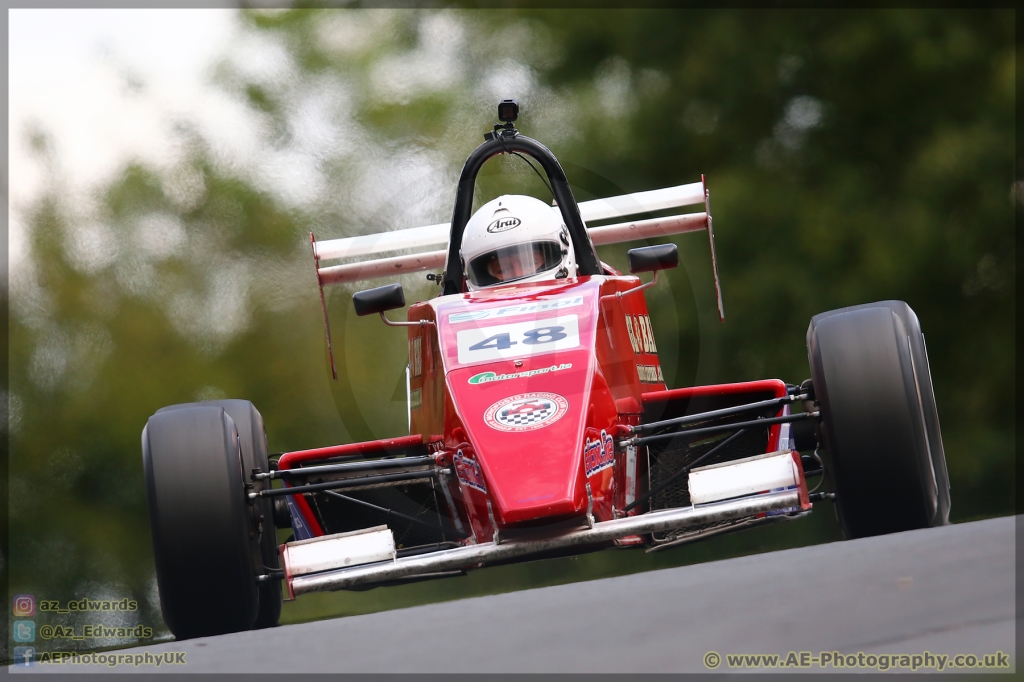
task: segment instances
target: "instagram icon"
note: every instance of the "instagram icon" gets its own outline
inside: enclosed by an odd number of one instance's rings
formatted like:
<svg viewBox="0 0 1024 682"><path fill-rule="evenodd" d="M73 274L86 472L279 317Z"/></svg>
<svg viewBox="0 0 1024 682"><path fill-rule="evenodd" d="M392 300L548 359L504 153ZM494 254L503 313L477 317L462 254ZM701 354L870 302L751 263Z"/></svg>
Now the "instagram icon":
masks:
<svg viewBox="0 0 1024 682"><path fill-rule="evenodd" d="M27 594L15 595L13 599L13 614L18 617L29 617L35 615L35 602L34 595Z"/></svg>

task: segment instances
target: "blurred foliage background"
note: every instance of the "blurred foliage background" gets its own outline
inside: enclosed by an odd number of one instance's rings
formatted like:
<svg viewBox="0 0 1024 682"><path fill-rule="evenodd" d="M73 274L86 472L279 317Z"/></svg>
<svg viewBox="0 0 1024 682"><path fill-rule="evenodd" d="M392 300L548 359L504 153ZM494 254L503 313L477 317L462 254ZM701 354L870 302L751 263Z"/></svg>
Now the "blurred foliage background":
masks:
<svg viewBox="0 0 1024 682"><path fill-rule="evenodd" d="M132 596L142 611L121 618L163 628L156 593L140 453L140 431L161 405L222 397L248 398L263 412L273 452L405 433L405 334L350 314L352 287L327 292L342 381L331 383L308 237L335 238L448 221L461 164L493 123L498 100L517 96L522 107L519 130L545 143L561 160L579 201L709 179L727 321L717 322L706 238L678 237L684 265L648 296L667 375L680 385L778 377L796 383L808 376L804 334L813 313L889 297L908 301L926 333L950 476L954 522L1012 513L1014 506L1014 219L1023 195L1014 188L1015 49L1013 11L487 10L244 10L245 31L215 72L219 88L246 108L251 163L239 164L186 120L174 122L181 162L166 168L134 163L88 198L68 193L46 131L26 131L50 178L46 195L24 211L28 254L10 274L10 591L59 600ZM676 565L839 538L831 507L824 502L812 518L653 554L614 552L479 571L465 578L364 592L311 596L285 607L286 622ZM524 192L548 199L532 172L520 160L495 159L480 179L477 203L500 193ZM410 301L437 295L421 273L401 278ZM627 245L601 248L602 259L622 268Z"/></svg>

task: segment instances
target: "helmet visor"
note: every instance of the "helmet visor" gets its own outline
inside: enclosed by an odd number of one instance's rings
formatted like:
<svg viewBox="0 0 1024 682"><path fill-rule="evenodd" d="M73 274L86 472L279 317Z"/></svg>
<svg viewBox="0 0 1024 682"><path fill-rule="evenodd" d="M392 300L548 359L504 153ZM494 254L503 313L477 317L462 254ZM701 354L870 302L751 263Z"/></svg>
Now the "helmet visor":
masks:
<svg viewBox="0 0 1024 682"><path fill-rule="evenodd" d="M560 265L562 260L562 251L560 245L553 241L540 241L524 244L512 245L484 253L471 260L467 267L468 279L476 286L483 287L522 279L554 268Z"/></svg>

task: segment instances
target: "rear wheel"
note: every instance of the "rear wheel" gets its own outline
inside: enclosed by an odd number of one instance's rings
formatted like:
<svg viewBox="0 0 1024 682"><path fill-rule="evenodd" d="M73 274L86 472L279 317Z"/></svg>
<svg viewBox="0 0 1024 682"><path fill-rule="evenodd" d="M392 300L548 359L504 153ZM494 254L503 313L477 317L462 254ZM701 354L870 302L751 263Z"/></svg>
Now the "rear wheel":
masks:
<svg viewBox="0 0 1024 682"><path fill-rule="evenodd" d="M173 634L180 639L252 629L260 612L263 585L257 586L256 576L264 572L257 509L247 501L245 483L253 449L246 453L245 439L240 432L248 426L242 417L241 430L223 405L207 403L167 407L151 417L143 432L142 445L155 559L163 616ZM278 595L275 609L281 609ZM272 522L264 525L273 532Z"/></svg>
<svg viewBox="0 0 1024 682"><path fill-rule="evenodd" d="M812 320L806 337L815 394L823 416L822 432L841 524L848 537L862 537L947 524L950 494L926 350L916 314L902 301L888 301L847 308L817 315Z"/></svg>

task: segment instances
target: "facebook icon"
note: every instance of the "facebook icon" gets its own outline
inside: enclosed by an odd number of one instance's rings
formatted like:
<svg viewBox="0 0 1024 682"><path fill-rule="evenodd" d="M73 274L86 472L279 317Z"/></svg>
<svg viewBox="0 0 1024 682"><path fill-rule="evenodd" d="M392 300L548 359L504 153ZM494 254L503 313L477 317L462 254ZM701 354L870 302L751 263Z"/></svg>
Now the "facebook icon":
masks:
<svg viewBox="0 0 1024 682"><path fill-rule="evenodd" d="M33 667L35 662L34 657L35 651L34 647L24 646L14 647L14 653L13 664L17 667Z"/></svg>

